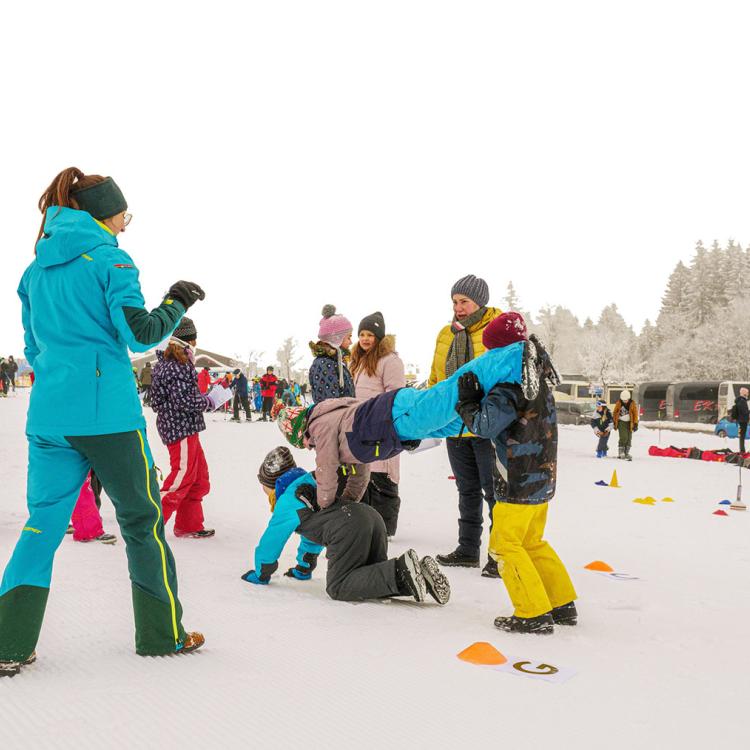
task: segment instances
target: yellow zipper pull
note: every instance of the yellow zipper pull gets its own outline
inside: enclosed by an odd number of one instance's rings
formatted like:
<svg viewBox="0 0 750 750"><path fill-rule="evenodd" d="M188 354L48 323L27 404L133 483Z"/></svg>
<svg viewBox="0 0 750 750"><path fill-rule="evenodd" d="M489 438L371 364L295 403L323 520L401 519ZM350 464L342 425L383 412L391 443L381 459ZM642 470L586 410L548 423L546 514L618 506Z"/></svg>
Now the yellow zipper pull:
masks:
<svg viewBox="0 0 750 750"><path fill-rule="evenodd" d="M356 468L353 464L351 467L352 474L355 475L356 475Z"/></svg>
<svg viewBox="0 0 750 750"><path fill-rule="evenodd" d="M343 475L346 477L347 475L346 466L342 465L341 467Z"/></svg>
<svg viewBox="0 0 750 750"><path fill-rule="evenodd" d="M379 443L380 442L376 443L375 456L375 457L379 457Z"/></svg>

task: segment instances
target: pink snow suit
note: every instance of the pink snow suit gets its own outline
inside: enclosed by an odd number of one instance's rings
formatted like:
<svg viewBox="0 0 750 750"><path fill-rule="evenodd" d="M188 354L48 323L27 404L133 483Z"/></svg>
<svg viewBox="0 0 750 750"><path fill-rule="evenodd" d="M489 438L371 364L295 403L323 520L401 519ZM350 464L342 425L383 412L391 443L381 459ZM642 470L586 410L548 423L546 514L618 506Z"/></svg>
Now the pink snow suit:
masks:
<svg viewBox="0 0 750 750"><path fill-rule="evenodd" d="M75 541L85 542L96 538L104 534L101 516L96 505L94 493L91 486L89 473L80 491L79 496L73 511L71 519L74 529L73 537Z"/></svg>

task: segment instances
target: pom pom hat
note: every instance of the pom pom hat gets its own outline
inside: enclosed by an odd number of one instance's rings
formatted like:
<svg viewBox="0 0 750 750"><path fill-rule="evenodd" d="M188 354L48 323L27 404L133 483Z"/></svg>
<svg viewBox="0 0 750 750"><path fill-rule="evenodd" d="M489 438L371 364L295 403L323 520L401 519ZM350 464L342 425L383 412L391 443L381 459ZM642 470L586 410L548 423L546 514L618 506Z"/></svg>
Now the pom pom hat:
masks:
<svg viewBox="0 0 750 750"><path fill-rule="evenodd" d="M502 314L490 322L485 328L483 332L482 341L486 349L493 349L503 347L520 341L524 341L528 339L528 335L526 325L522 316L516 312L508 312Z"/></svg>
<svg viewBox="0 0 750 750"><path fill-rule="evenodd" d="M318 337L320 341L327 343L336 348L340 348L342 343L348 334L353 331L353 327L350 321L344 316L336 313L336 309L334 305L325 305L322 310L322 319L320 319Z"/></svg>

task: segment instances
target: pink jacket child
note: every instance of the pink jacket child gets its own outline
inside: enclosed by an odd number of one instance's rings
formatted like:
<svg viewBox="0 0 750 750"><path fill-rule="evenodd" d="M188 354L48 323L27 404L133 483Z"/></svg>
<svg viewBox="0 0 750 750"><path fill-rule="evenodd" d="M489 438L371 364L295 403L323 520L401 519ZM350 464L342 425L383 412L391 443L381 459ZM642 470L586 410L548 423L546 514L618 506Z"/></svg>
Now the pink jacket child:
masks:
<svg viewBox="0 0 750 750"><path fill-rule="evenodd" d="M395 350L395 337L391 335L383 335L377 346L379 356L373 374L369 374L364 363L351 367L353 375L357 399L366 400L387 392L397 390L406 386L405 370L403 362ZM369 464L371 473L369 484L361 500L374 507L383 518L388 536L393 538L396 532L401 501L399 496L400 466L400 454L387 459ZM382 316L377 313L364 320L359 329L370 319L382 322ZM367 330L377 327L371 323Z"/></svg>
<svg viewBox="0 0 750 750"><path fill-rule="evenodd" d="M73 511L71 519L74 541L80 542L99 541L105 544L113 544L118 540L115 536L104 532L101 516L97 507L93 490L91 486L91 477L90 472L80 491L79 496Z"/></svg>

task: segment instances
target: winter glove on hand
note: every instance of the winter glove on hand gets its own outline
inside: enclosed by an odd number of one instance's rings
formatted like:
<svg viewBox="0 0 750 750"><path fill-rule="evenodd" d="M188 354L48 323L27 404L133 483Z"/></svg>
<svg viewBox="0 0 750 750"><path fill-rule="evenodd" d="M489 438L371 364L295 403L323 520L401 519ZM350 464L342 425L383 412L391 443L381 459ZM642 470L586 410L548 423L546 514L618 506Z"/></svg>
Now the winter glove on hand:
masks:
<svg viewBox="0 0 750 750"><path fill-rule="evenodd" d="M467 372L459 377L458 382L458 389L459 401L456 406L456 410L467 429L472 430L475 417L480 410L480 403L484 393L483 389L476 376L473 372Z"/></svg>
<svg viewBox="0 0 750 750"><path fill-rule="evenodd" d="M304 568L299 565L294 567L287 570L284 574L285 577L288 577L303 581L311 580L312 576L312 571L308 568Z"/></svg>
<svg viewBox="0 0 750 750"><path fill-rule="evenodd" d="M637 432L638 430L639 425L637 424L636 423L633 427L633 432Z"/></svg>
<svg viewBox="0 0 750 750"><path fill-rule="evenodd" d="M250 570L242 576L242 579L250 583L257 585L269 585L269 579L264 580L258 576L255 570Z"/></svg>
<svg viewBox="0 0 750 750"><path fill-rule="evenodd" d="M200 286L192 282L181 280L171 286L167 296L176 300L182 304L187 311L196 301L205 299L205 293Z"/></svg>
<svg viewBox="0 0 750 750"><path fill-rule="evenodd" d="M482 399L484 392L482 387L475 373L469 371L458 378L458 399L460 403L473 402L478 402Z"/></svg>
<svg viewBox="0 0 750 750"><path fill-rule="evenodd" d="M298 486L295 492L295 497L300 500L312 510L317 512L320 508L317 499L317 491L316 487L308 483L305 483Z"/></svg>

